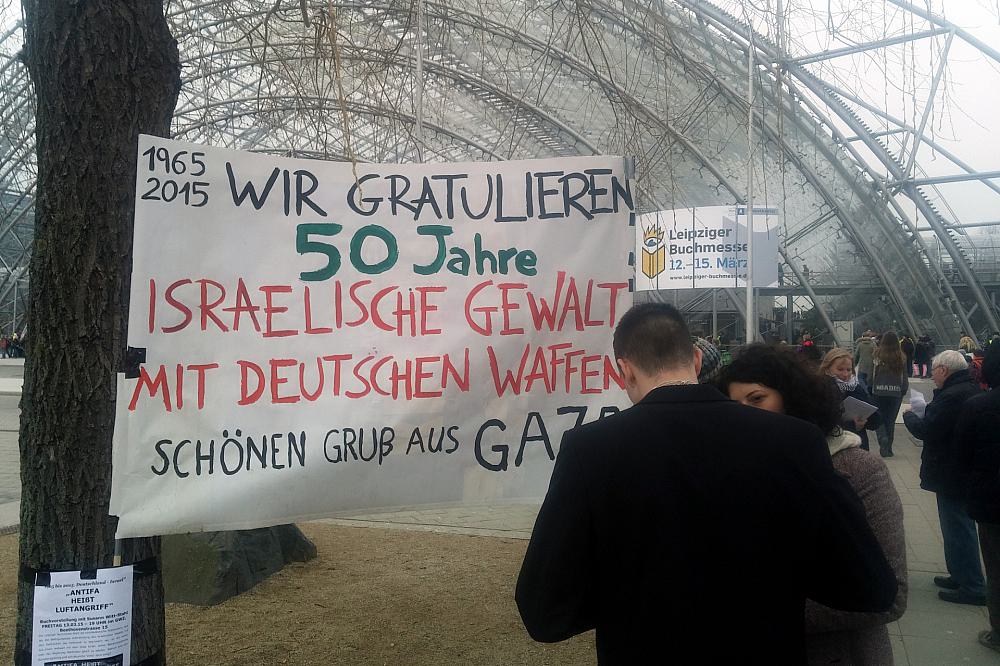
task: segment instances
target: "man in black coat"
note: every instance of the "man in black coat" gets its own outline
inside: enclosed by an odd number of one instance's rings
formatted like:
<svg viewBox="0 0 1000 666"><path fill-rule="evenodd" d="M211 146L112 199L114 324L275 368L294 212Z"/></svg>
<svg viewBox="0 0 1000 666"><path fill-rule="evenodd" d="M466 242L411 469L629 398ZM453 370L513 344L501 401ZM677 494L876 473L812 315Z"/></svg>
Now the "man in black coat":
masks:
<svg viewBox="0 0 1000 666"><path fill-rule="evenodd" d="M978 526L980 544L987 581L987 604L991 629L978 634L980 642L1000 652L1000 389L1000 345L992 345L987 349L982 366L982 379L992 388L989 392L974 396L965 402L956 427L956 438L960 460L968 479L968 513Z"/></svg>
<svg viewBox="0 0 1000 666"><path fill-rule="evenodd" d="M686 325L675 307L651 302L634 307L622 317L614 334L614 349L633 408L567 432L563 441L517 582L516 599L525 626L534 639L553 643L594 628L600 664L681 663L742 663L755 656L776 664L804 663L803 606L806 597L835 608L854 611L887 611L897 591L894 577L866 521L862 506L846 481L834 471L823 434L810 423L731 402L713 386L696 384L701 355L692 345Z"/></svg>
<svg viewBox="0 0 1000 666"><path fill-rule="evenodd" d="M920 472L921 488L936 493L948 577L935 577L934 582L943 589L938 596L944 601L984 606L986 589L979 556L979 544L975 523L969 515L966 497L969 479L967 470L963 467L954 432L965 400L982 392L972 380L963 355L955 350L947 350L931 359L931 376L937 387L922 419L911 411L903 412L905 426L914 437L923 441Z"/></svg>

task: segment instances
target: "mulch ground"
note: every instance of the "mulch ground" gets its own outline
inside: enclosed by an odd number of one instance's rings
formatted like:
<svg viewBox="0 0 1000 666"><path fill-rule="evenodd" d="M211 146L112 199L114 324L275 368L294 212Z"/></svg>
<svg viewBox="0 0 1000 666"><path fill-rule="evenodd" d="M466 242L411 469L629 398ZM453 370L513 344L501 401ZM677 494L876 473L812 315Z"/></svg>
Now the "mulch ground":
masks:
<svg viewBox="0 0 1000 666"><path fill-rule="evenodd" d="M592 632L553 646L534 643L523 629L513 599L513 588L527 541L522 540L309 524L299 525L316 545L320 556L311 562L291 565L247 593L214 607L204 608L170 603L167 608L167 655L170 664L223 666L285 664L310 666L332 664L432 666L447 665L595 664L596 660ZM12 653L16 599L17 535L0 536L0 662L6 662Z"/></svg>

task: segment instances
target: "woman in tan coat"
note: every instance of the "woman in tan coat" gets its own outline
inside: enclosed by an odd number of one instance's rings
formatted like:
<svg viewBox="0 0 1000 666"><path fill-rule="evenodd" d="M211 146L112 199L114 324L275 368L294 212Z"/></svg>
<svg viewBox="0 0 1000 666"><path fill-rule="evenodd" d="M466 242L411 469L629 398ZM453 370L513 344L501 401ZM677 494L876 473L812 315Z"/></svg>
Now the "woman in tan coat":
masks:
<svg viewBox="0 0 1000 666"><path fill-rule="evenodd" d="M907 577L902 506L885 464L879 457L861 448L858 436L840 429L841 398L834 385L804 365L795 353L782 348L764 345L750 345L724 370L719 380L720 388L733 399L744 404L782 413L812 422L826 434L834 467L846 477L862 502L870 525L896 575L898 586L897 597L891 610L883 613L858 613L838 611L807 600L805 618L808 663L813 665L825 664L886 666L894 662L886 624L899 619L905 610L907 595Z"/></svg>

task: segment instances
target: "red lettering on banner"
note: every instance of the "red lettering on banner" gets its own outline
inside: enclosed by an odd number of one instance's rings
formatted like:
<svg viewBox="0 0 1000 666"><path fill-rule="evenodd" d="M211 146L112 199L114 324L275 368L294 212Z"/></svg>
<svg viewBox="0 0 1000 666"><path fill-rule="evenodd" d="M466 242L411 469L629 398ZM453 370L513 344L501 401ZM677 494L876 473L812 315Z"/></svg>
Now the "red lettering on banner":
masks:
<svg viewBox="0 0 1000 666"><path fill-rule="evenodd" d="M155 279L149 279L149 300L148 323L148 333L153 333L155 326L156 293Z"/></svg>
<svg viewBox="0 0 1000 666"><path fill-rule="evenodd" d="M411 360L406 359L402 366L396 362L392 363L390 379L391 377L392 387L391 394L394 400L399 399L400 395L399 386L403 384L404 396L407 401L413 400L413 386L412 369L413 365ZM382 360L388 362L392 357L388 357Z"/></svg>
<svg viewBox="0 0 1000 666"><path fill-rule="evenodd" d="M388 356L379 359L374 363L370 373L370 383L372 388L375 392L384 396L389 396L396 397L392 391L387 391L380 387L377 380L377 374L381 368L392 360L392 356Z"/></svg>
<svg viewBox="0 0 1000 666"><path fill-rule="evenodd" d="M474 298L483 290L493 284L492 280L487 280L480 283L471 289L466 298L464 310L467 323L476 332L487 336L491 335L492 331L491 313L496 311L496 307L483 306L474 308L470 308ZM471 311L486 313L486 326L481 326L472 320Z"/></svg>
<svg viewBox="0 0 1000 666"><path fill-rule="evenodd" d="M304 334L323 334L330 333L334 330L330 327L322 327L314 328L312 324L312 305L310 295L310 290L307 285L304 289L305 325Z"/></svg>
<svg viewBox="0 0 1000 666"><path fill-rule="evenodd" d="M616 313L616 309L618 293L628 289L628 282L620 282L618 283L598 283L597 286L602 289L607 289L610 291L609 300L609 311L608 326L613 328L617 322Z"/></svg>
<svg viewBox="0 0 1000 666"><path fill-rule="evenodd" d="M177 364L175 368L175 377L176 381L175 388L175 404L177 409L179 410L183 408L183 378L184 370L183 365Z"/></svg>
<svg viewBox="0 0 1000 666"><path fill-rule="evenodd" d="M523 290L527 289L527 284L521 283L506 283L497 285L501 294L501 310L503 317L503 325L500 331L500 336L511 335L517 335L525 333L523 327L512 328L510 322L510 313L515 310L520 309L520 304L509 302L508 292L512 290Z"/></svg>
<svg viewBox="0 0 1000 666"><path fill-rule="evenodd" d="M399 288L396 286L391 286L379 290L373 298L371 302L371 307L370 312L372 323L379 328L385 331L393 332L397 329L383 320L379 311L379 307L383 298Z"/></svg>
<svg viewBox="0 0 1000 666"><path fill-rule="evenodd" d="M309 392L306 388L305 375L306 363L299 363L299 384L302 395L306 400L311 402L316 400L321 395L325 380L325 375L323 367L323 357L318 357L316 361L318 380L318 386L314 392Z"/></svg>
<svg viewBox="0 0 1000 666"><path fill-rule="evenodd" d="M206 371L220 367L216 362L207 364L175 365L175 384L173 388L174 400L172 405L166 365L160 365L154 378L151 378L145 366L140 366L138 380L128 407L129 411L134 411L140 396L145 388L150 398L154 398L158 393L162 393L162 398L166 411L170 412L174 409L181 410L184 405L184 377L186 372L193 371L196 375L197 409L203 410L206 386Z"/></svg>
<svg viewBox="0 0 1000 666"><path fill-rule="evenodd" d="M516 395L519 395L521 390L521 382L525 366L529 355L530 345L525 345L524 351L521 358L516 377L511 370L506 370L503 377L500 376L499 365L494 349L492 345L487 345L487 351L489 359L491 373L497 395L501 397L509 390Z"/></svg>
<svg viewBox="0 0 1000 666"><path fill-rule="evenodd" d="M604 380L603 387L606 392L609 388L612 381L617 385L619 389L625 390L625 381L615 360L605 355L604 364Z"/></svg>
<svg viewBox="0 0 1000 666"><path fill-rule="evenodd" d="M210 319L216 325L221 332L227 332L228 328L214 312L214 308L218 306L225 300L226 294L226 290L220 283L210 279L205 278L197 280L201 288L200 319L200 327L202 331L207 330L207 324ZM211 303L208 302L208 285L214 286L218 293L218 297Z"/></svg>
<svg viewBox="0 0 1000 666"><path fill-rule="evenodd" d="M588 386L588 378L593 377L597 377L601 374L600 370L589 370L588 367L591 363L603 363L604 356L591 355L589 356L584 356L582 360L581 381L581 393L586 394L600 394L602 389Z"/></svg>
<svg viewBox="0 0 1000 666"><path fill-rule="evenodd" d="M273 315L287 312L288 308L284 306L275 306L273 303L273 294L277 293L281 294L292 293L292 287L288 285L263 285L258 289L265 293L265 305L264 309L265 317L265 330L262 336L266 338L273 337L282 337L295 335L299 332L294 329L273 329Z"/></svg>
<svg viewBox="0 0 1000 666"><path fill-rule="evenodd" d="M340 395L341 375L341 368L342 362L352 358L352 354L338 354L336 355L331 355L323 356L321 360L335 363L334 364L334 379L332 391L335 396Z"/></svg>
<svg viewBox="0 0 1000 666"><path fill-rule="evenodd" d="M358 299L357 294L357 290L366 285L372 284L372 280L363 280L356 283L351 286L349 292L350 299L356 304L361 314L357 320L349 321L345 324L350 327L355 327L364 323L368 318L368 312L363 302Z"/></svg>
<svg viewBox="0 0 1000 666"><path fill-rule="evenodd" d="M440 356L432 356L430 357L417 357L414 362L414 366L413 386L414 384L413 396L419 398L440 397L443 393L439 390L424 390L423 383L425 379L429 379L434 376L430 371L425 371L423 367L425 363L438 363L442 360Z"/></svg>
<svg viewBox="0 0 1000 666"><path fill-rule="evenodd" d="M238 278L236 295L234 306L223 308L223 311L233 313L232 331L239 331L240 321L244 313L249 314L255 331L259 333L261 329L256 314L261 308L253 304L251 300L244 281L242 278Z"/></svg>
<svg viewBox="0 0 1000 666"><path fill-rule="evenodd" d="M525 377L525 391L530 392L535 382L541 380L544 386L546 393L552 393L554 390L554 384L550 379L549 369L544 347L537 347L535 350L533 363L529 372Z"/></svg>
<svg viewBox="0 0 1000 666"><path fill-rule="evenodd" d="M172 410L167 379L166 368L164 365L160 365L155 377L155 379L151 378L144 366L140 366L139 371L139 377L133 392L133 395L128 407L129 411L134 411L141 392L144 387L148 390L150 397L154 397L158 393L162 393L162 398L166 412L171 412Z"/></svg>
<svg viewBox="0 0 1000 666"><path fill-rule="evenodd" d="M615 361L606 355L588 355L584 349L573 348L572 343L563 342L546 346L525 345L515 366L502 367L495 349L489 344L486 349L495 393L498 397L502 397L509 392L518 395L531 392L539 384L546 394L556 393L557 387L569 394L598 394L602 392L594 378L602 378L603 390L608 390L613 383L624 389L624 383L619 373L615 371Z"/></svg>
<svg viewBox="0 0 1000 666"><path fill-rule="evenodd" d="M187 369L195 371L197 376L197 409L204 409L205 387L205 373L207 370L220 368L218 363L210 363L208 364L194 364L187 366Z"/></svg>
<svg viewBox="0 0 1000 666"><path fill-rule="evenodd" d="M433 293L443 293L447 291L447 288L442 286L437 287L429 286L425 287L415 287L420 296L420 309L421 313L420 330L421 335L434 335L442 333L440 328L428 328L427 321L429 313L440 310L437 306L429 303L428 298L428 294Z"/></svg>
<svg viewBox="0 0 1000 666"><path fill-rule="evenodd" d="M364 385L364 391L348 391L344 394L349 398L355 399L363 397L367 395L371 392L371 385L361 373L363 366L374 359L374 356L369 355L362 359L353 369L353 374L356 379Z"/></svg>
<svg viewBox="0 0 1000 666"><path fill-rule="evenodd" d="M250 361L242 360L237 361L241 371L241 392L240 399L237 404L242 406L255 403L262 396L265 386L265 376L263 371L257 364ZM252 370L257 377L257 386L252 393L247 391L249 377L248 370Z"/></svg>
<svg viewBox="0 0 1000 666"><path fill-rule="evenodd" d="M527 293L528 304L531 314L535 330L538 331L542 330L543 325L547 324L549 331L554 331L556 312L561 296L562 290L566 275L565 271L558 271L556 282L555 293L553 299L553 305L550 307L548 302L543 298L539 297L536 304L536 297L530 292Z"/></svg>
<svg viewBox="0 0 1000 666"><path fill-rule="evenodd" d="M183 329L192 321L193 315L192 311L182 303L174 298L174 290L185 285L192 284L191 279L183 279L175 282L169 285L164 294L165 301L183 314L183 319L179 324L169 327L165 327L161 330L165 333L171 333Z"/></svg>
<svg viewBox="0 0 1000 666"><path fill-rule="evenodd" d="M467 346L464 350L464 372L460 376L457 369L451 360L449 355L445 354L443 358L443 366L442 389L448 388L448 376L452 376L456 384L461 391L465 392L469 391L469 386L470 350Z"/></svg>
<svg viewBox="0 0 1000 666"><path fill-rule="evenodd" d="M287 378L278 374L281 368L293 367L299 363L293 359L271 359L269 363L270 367L270 382L271 400L272 404L284 404L295 403L299 401L301 395L279 395L279 386L288 382Z"/></svg>

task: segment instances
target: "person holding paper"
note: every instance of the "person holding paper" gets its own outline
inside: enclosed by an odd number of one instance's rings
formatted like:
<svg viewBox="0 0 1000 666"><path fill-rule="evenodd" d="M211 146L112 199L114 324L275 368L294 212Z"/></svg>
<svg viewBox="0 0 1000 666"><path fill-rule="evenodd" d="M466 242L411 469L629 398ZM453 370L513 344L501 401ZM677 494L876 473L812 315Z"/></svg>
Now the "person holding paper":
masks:
<svg viewBox="0 0 1000 666"><path fill-rule="evenodd" d="M881 457L892 457L896 421L903 398L909 390L908 376L905 370L906 358L901 349L898 338L894 332L890 331L884 334L873 357L874 367L871 387L873 396L881 417L880 427L876 429Z"/></svg>
<svg viewBox="0 0 1000 666"><path fill-rule="evenodd" d="M825 378L814 373L794 355L779 348L763 345L753 345L746 348L720 375L720 388L738 402L795 417L813 423L825 434L834 467L845 476L864 505L865 515L897 579L897 594L891 609L881 613L857 613L838 611L812 600L807 601L805 609L806 643L809 664L892 665L893 657L886 624L900 618L906 609L908 587L902 505L885 463L874 455L861 449L859 436L840 428L839 394Z"/></svg>
<svg viewBox="0 0 1000 666"><path fill-rule="evenodd" d="M820 365L820 373L832 378L837 385L841 395L845 401L850 398L872 405L873 409L871 415L867 416L848 414L845 408L845 417L841 421L841 427L860 436L862 450L869 450L868 430L876 430L880 425L881 419L876 407L866 388L854 371L854 366L851 353L845 349L839 348L834 348L826 353Z"/></svg>
<svg viewBox="0 0 1000 666"><path fill-rule="evenodd" d="M967 497L969 478L967 469L962 465L955 433L958 418L966 400L982 392L972 381L963 355L957 350L947 350L932 358L931 375L937 388L922 418L911 410L904 412L904 423L911 435L924 443L921 455L920 484L922 489L936 493L937 504L948 576L934 577L935 584L943 588L937 595L943 600L954 603L982 606L986 603L985 595L986 589L979 556L979 545L975 522L969 515Z"/></svg>
<svg viewBox="0 0 1000 666"><path fill-rule="evenodd" d="M563 438L547 492L535 524L516 586L515 599L526 629L536 641L556 642L595 628L598 660L602 664L692 663L737 664L756 657L775 664L803 663L802 608L807 596L834 608L858 611L885 611L893 606L898 583L849 483L834 470L822 432L809 422L738 405L712 385L696 383L702 354L692 344L686 323L675 307L662 303L643 303L625 313L616 327L612 346L633 407L566 432Z"/></svg>

